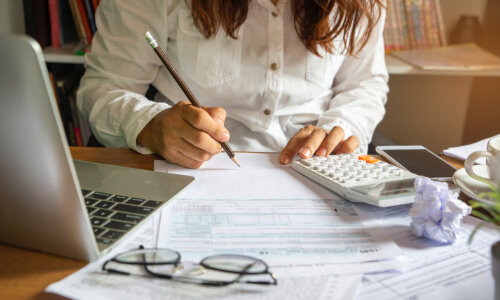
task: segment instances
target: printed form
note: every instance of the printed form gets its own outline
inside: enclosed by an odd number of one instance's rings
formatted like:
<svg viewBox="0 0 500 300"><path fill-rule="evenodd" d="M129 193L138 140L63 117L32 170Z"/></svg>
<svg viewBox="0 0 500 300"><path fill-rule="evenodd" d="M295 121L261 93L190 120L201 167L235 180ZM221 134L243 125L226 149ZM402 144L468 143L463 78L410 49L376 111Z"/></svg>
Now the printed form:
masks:
<svg viewBox="0 0 500 300"><path fill-rule="evenodd" d="M168 215L163 218L160 228L159 245L177 250L190 259L199 259L205 256L221 253L230 253L254 256L264 260L275 269L298 264L342 264L335 267L330 266L330 273L366 272L369 264L351 265L347 263L371 262L396 258L402 254L399 248L377 224L368 226L364 223L374 218L371 214L356 210L353 204L305 177L288 166L281 166L278 161L278 154L263 154L237 153L242 169L237 167L223 154L219 154L200 169L196 170L181 168L162 161L155 161L155 170L192 176L196 179L181 195L168 206ZM376 262L378 269L389 268L382 262ZM394 268L394 261L390 261L390 268ZM403 260L398 260L397 264L404 265Z"/></svg>
<svg viewBox="0 0 500 300"><path fill-rule="evenodd" d="M90 299L99 300L104 299L139 300L157 300L166 299L170 300L183 299L227 299L236 300L271 299L290 299L292 295L294 299L346 300L353 299L361 281L362 274L347 275L313 276L301 276L285 278L278 278L278 286L260 286L245 284L235 284L224 287L211 287L175 282L169 280L140 276L126 276L106 273L101 270L102 264L108 259L121 252L131 249L137 249L140 244L149 247L155 247L157 233L155 229L160 218L156 218L152 223L146 224L123 245L102 259L90 264L66 278L47 287L46 292L55 293L73 299Z"/></svg>
<svg viewBox="0 0 500 300"><path fill-rule="evenodd" d="M382 300L397 299L494 299L494 279L492 275L490 253L491 245L500 239L499 229L489 225L483 226L476 234L471 244L467 242L475 226L482 221L469 215L462 220L460 238L453 244L443 244L413 235L409 226L411 219L408 213L411 205L405 205L384 209L377 209L385 214L382 217L383 227L403 250L409 260L410 265L400 270L370 274L365 275L356 299L365 300L378 299Z"/></svg>
<svg viewBox="0 0 500 300"><path fill-rule="evenodd" d="M379 225L368 212L358 211L353 205L287 167L279 165L276 155L237 154L239 161L251 176L237 174L230 160L223 154L214 158L213 164L207 164L204 170L188 170L159 162L155 162L155 169L178 168L178 173L190 174L195 171L196 180L179 196L183 198L172 202L154 222L143 228L121 247L108 255L60 281L49 286L47 291L73 298L96 299L251 299L340 299L345 300L354 299L362 278L362 273L393 269L407 264L399 249L387 236L378 236ZM117 253L137 248L140 243L149 247L168 247L181 252L182 260L197 262L196 256L203 257L223 250L248 254L263 258L270 266L272 272L277 274L278 286L257 286L245 284L238 284L217 288L173 282L168 280L139 276L124 276L105 273L101 269L103 263ZM291 257L280 264L276 264L282 254ZM376 252L361 253L361 249L381 249ZM219 170L232 170L224 176ZM389 257L384 260L374 260L374 257ZM364 261L353 257L362 255ZM338 261L330 265L324 261ZM157 222L163 223L158 231ZM208 229L215 235L207 235ZM198 244L189 239L200 240ZM258 242L260 247L252 246ZM265 251L270 254L258 254ZM186 234L181 230L188 230Z"/></svg>

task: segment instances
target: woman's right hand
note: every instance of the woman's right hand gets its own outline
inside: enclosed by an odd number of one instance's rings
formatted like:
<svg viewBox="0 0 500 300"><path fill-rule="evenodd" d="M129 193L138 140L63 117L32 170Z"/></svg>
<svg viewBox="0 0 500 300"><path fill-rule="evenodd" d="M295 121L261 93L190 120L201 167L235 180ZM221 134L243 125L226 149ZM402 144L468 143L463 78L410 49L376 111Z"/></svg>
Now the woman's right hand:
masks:
<svg viewBox="0 0 500 300"><path fill-rule="evenodd" d="M152 119L144 128L137 137L137 142L141 145L153 151L164 158L168 161L189 168L198 168L206 161L210 160L213 156L221 151L221 146L220 142L227 142L229 139L229 132L224 126L226 115L225 110L219 107L207 108L200 109L192 105L187 101L181 101L172 107L161 112Z"/></svg>

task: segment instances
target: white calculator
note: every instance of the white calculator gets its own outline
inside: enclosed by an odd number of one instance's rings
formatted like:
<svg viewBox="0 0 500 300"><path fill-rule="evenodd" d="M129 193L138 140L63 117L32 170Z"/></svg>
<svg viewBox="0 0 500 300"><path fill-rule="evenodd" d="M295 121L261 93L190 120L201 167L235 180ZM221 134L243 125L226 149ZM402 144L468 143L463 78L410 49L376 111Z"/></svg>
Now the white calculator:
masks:
<svg viewBox="0 0 500 300"><path fill-rule="evenodd" d="M393 165L386 163L368 155L350 154L343 154L339 155L330 155L326 157L312 157L308 159L303 159L292 161L292 168L302 174L347 199L356 202L362 202L382 207L387 207L404 204L413 203L416 192L414 186L414 181L417 175Z"/></svg>

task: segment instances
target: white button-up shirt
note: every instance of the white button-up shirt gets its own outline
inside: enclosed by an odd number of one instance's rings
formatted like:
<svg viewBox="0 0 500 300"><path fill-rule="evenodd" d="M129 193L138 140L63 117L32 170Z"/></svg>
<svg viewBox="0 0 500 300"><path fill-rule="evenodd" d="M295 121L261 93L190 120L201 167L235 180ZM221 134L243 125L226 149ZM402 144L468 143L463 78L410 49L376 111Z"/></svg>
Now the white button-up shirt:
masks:
<svg viewBox="0 0 500 300"><path fill-rule="evenodd" d="M129 147L143 153L150 152L136 143L137 136L148 122L161 111L186 98L183 93L144 38L145 32L150 31L186 83L203 106L224 108L228 114L225 124L231 135L229 143L233 150L250 151L281 151L290 139L303 127L310 124L329 130L335 126L343 127L347 136L356 135L361 141L359 152L365 152L375 128L385 115L388 73L385 65L383 35L384 11L363 51L354 57L342 55L340 43L335 40L336 54L325 53L321 48L321 58L306 49L296 32L289 0L280 0L275 7L270 0L251 0L245 23L238 29L238 39L229 38L221 28L216 37L209 39L204 38L195 26L189 10L184 0L154 0L144 1L114 0L101 2L96 16L98 29L93 41L91 53L85 56L86 73L82 79L77 99L80 110L89 121L94 134L102 144L112 147ZM159 92L153 102L144 96L151 83Z"/></svg>

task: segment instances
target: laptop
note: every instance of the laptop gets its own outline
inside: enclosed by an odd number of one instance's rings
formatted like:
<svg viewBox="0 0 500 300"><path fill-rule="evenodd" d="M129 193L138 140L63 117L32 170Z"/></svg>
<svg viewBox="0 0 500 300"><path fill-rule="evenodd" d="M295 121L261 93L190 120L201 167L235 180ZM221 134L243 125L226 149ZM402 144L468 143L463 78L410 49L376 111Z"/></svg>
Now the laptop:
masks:
<svg viewBox="0 0 500 300"><path fill-rule="evenodd" d="M0 225L0 243L7 244L85 261L93 261L111 250L146 222L170 200L184 189L193 181L194 177L142 170L73 160L70 153L45 62L39 45L34 39L24 36L10 36L0 35Z"/></svg>

